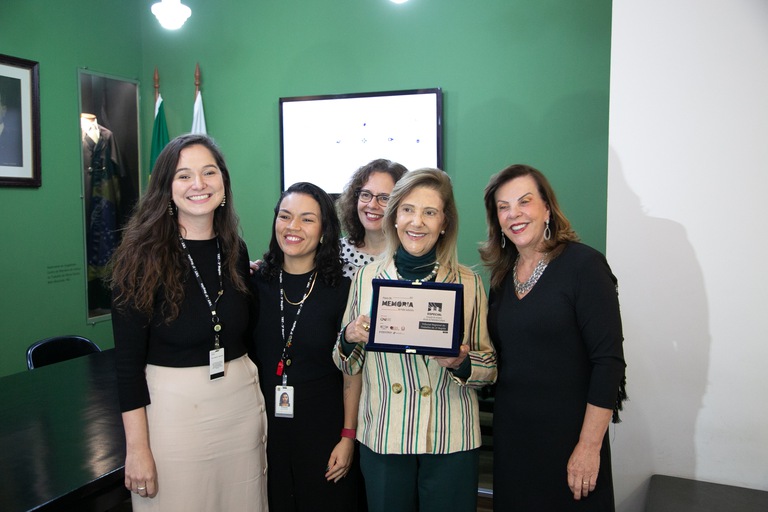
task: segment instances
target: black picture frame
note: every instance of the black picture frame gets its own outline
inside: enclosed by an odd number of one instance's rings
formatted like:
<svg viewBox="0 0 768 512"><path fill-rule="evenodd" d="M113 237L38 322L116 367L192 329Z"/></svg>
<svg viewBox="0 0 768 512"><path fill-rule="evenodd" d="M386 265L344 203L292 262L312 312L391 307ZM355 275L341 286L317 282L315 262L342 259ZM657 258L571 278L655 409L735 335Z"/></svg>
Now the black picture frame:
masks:
<svg viewBox="0 0 768 512"><path fill-rule="evenodd" d="M0 133L0 186L11 187L40 187L42 183L41 178L41 167L39 66L38 62L0 54L0 109L0 121L3 125L3 129Z"/></svg>

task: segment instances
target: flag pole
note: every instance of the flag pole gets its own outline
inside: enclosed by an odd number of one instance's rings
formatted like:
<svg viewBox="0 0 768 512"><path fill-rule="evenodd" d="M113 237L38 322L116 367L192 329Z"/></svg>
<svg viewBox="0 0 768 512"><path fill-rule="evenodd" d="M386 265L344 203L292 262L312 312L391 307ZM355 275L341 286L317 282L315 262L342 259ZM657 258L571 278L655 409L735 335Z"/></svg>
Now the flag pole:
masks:
<svg viewBox="0 0 768 512"><path fill-rule="evenodd" d="M207 130L204 112L201 90L200 91L201 80L201 76L199 63L196 63L195 74L194 72L195 84L195 95L194 102L192 127L189 133L203 134L207 134Z"/></svg>
<svg viewBox="0 0 768 512"><path fill-rule="evenodd" d="M154 115L150 154L149 170L148 174L150 176L156 160L162 150L169 141L169 137L165 115L163 101L159 91L159 75L157 67L155 67L153 79L154 83L155 96L154 109Z"/></svg>
<svg viewBox="0 0 768 512"><path fill-rule="evenodd" d="M156 103L159 95L159 76L158 69L159 68L155 67L153 79L154 83L154 93L155 101Z"/></svg>
<svg viewBox="0 0 768 512"><path fill-rule="evenodd" d="M196 65L194 76L195 80L195 92L194 99L196 100L198 93L200 89L200 72L199 61Z"/></svg>

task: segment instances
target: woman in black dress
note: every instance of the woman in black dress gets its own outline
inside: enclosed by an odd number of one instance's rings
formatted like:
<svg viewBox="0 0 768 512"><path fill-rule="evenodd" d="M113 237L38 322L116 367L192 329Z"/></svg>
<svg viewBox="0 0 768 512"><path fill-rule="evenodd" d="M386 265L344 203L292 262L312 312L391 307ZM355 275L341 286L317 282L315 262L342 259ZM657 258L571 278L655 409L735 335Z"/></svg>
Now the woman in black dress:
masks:
<svg viewBox="0 0 768 512"><path fill-rule="evenodd" d="M283 193L275 208L274 228L269 247L252 279L257 308L257 323L255 333L255 358L262 377L261 383L267 407L269 437L267 446L269 507L271 511L356 510L356 477L360 470L352 471L357 406L346 402L343 374L336 368L331 356L345 308L350 281L343 277L339 249L340 226L330 197L318 187L309 183L296 183Z"/></svg>
<svg viewBox="0 0 768 512"><path fill-rule="evenodd" d="M491 337L498 352L498 377L494 410L494 508L506 511L560 512L569 510L614 511L614 502L607 428L611 419L618 420L617 412L624 397L624 373L623 340L616 281L603 254L579 242L545 177L535 168L514 164L492 177L484 193L489 235L479 252L491 273L488 323Z"/></svg>

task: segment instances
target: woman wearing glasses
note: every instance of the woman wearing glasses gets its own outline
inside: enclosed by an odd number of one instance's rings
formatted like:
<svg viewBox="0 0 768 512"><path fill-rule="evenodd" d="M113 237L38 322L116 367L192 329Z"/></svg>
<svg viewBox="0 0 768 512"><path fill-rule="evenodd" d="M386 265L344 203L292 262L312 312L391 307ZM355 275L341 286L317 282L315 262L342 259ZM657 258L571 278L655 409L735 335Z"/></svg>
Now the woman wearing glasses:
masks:
<svg viewBox="0 0 768 512"><path fill-rule="evenodd" d="M384 250L386 242L382 229L382 221L390 194L395 184L408 170L402 165L385 159L376 159L361 167L354 173L339 199L338 204L339 217L344 231L347 236L341 240L341 255L344 265L344 276L352 278L358 269L364 265L371 262Z"/></svg>

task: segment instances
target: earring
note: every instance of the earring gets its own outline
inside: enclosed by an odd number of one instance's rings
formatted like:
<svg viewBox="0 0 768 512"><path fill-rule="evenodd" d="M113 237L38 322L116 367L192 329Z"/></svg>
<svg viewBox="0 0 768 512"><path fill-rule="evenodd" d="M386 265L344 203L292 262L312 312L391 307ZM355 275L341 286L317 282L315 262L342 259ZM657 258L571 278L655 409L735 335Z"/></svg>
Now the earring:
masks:
<svg viewBox="0 0 768 512"><path fill-rule="evenodd" d="M550 240L551 236L551 230L549 226L550 221L548 220L545 222L546 226L544 232L544 240Z"/></svg>
<svg viewBox="0 0 768 512"><path fill-rule="evenodd" d="M220 207L224 207L226 203L226 195L224 195L223 199L220 205Z"/></svg>
<svg viewBox="0 0 768 512"><path fill-rule="evenodd" d="M441 230L440 234L443 235L445 235L445 230Z"/></svg>
<svg viewBox="0 0 768 512"><path fill-rule="evenodd" d="M321 237L319 243L320 244L322 244L324 241L324 235L321 235Z"/></svg>
<svg viewBox="0 0 768 512"><path fill-rule="evenodd" d="M506 241L506 237L505 237L503 232L501 232L501 242L500 244L502 249L506 248L505 247Z"/></svg>
<svg viewBox="0 0 768 512"><path fill-rule="evenodd" d="M394 228L398 229L396 228L398 228L398 224L396 222L394 225Z"/></svg>
<svg viewBox="0 0 768 512"><path fill-rule="evenodd" d="M168 205L168 212L169 216L174 216L173 204L172 200L169 200Z"/></svg>

